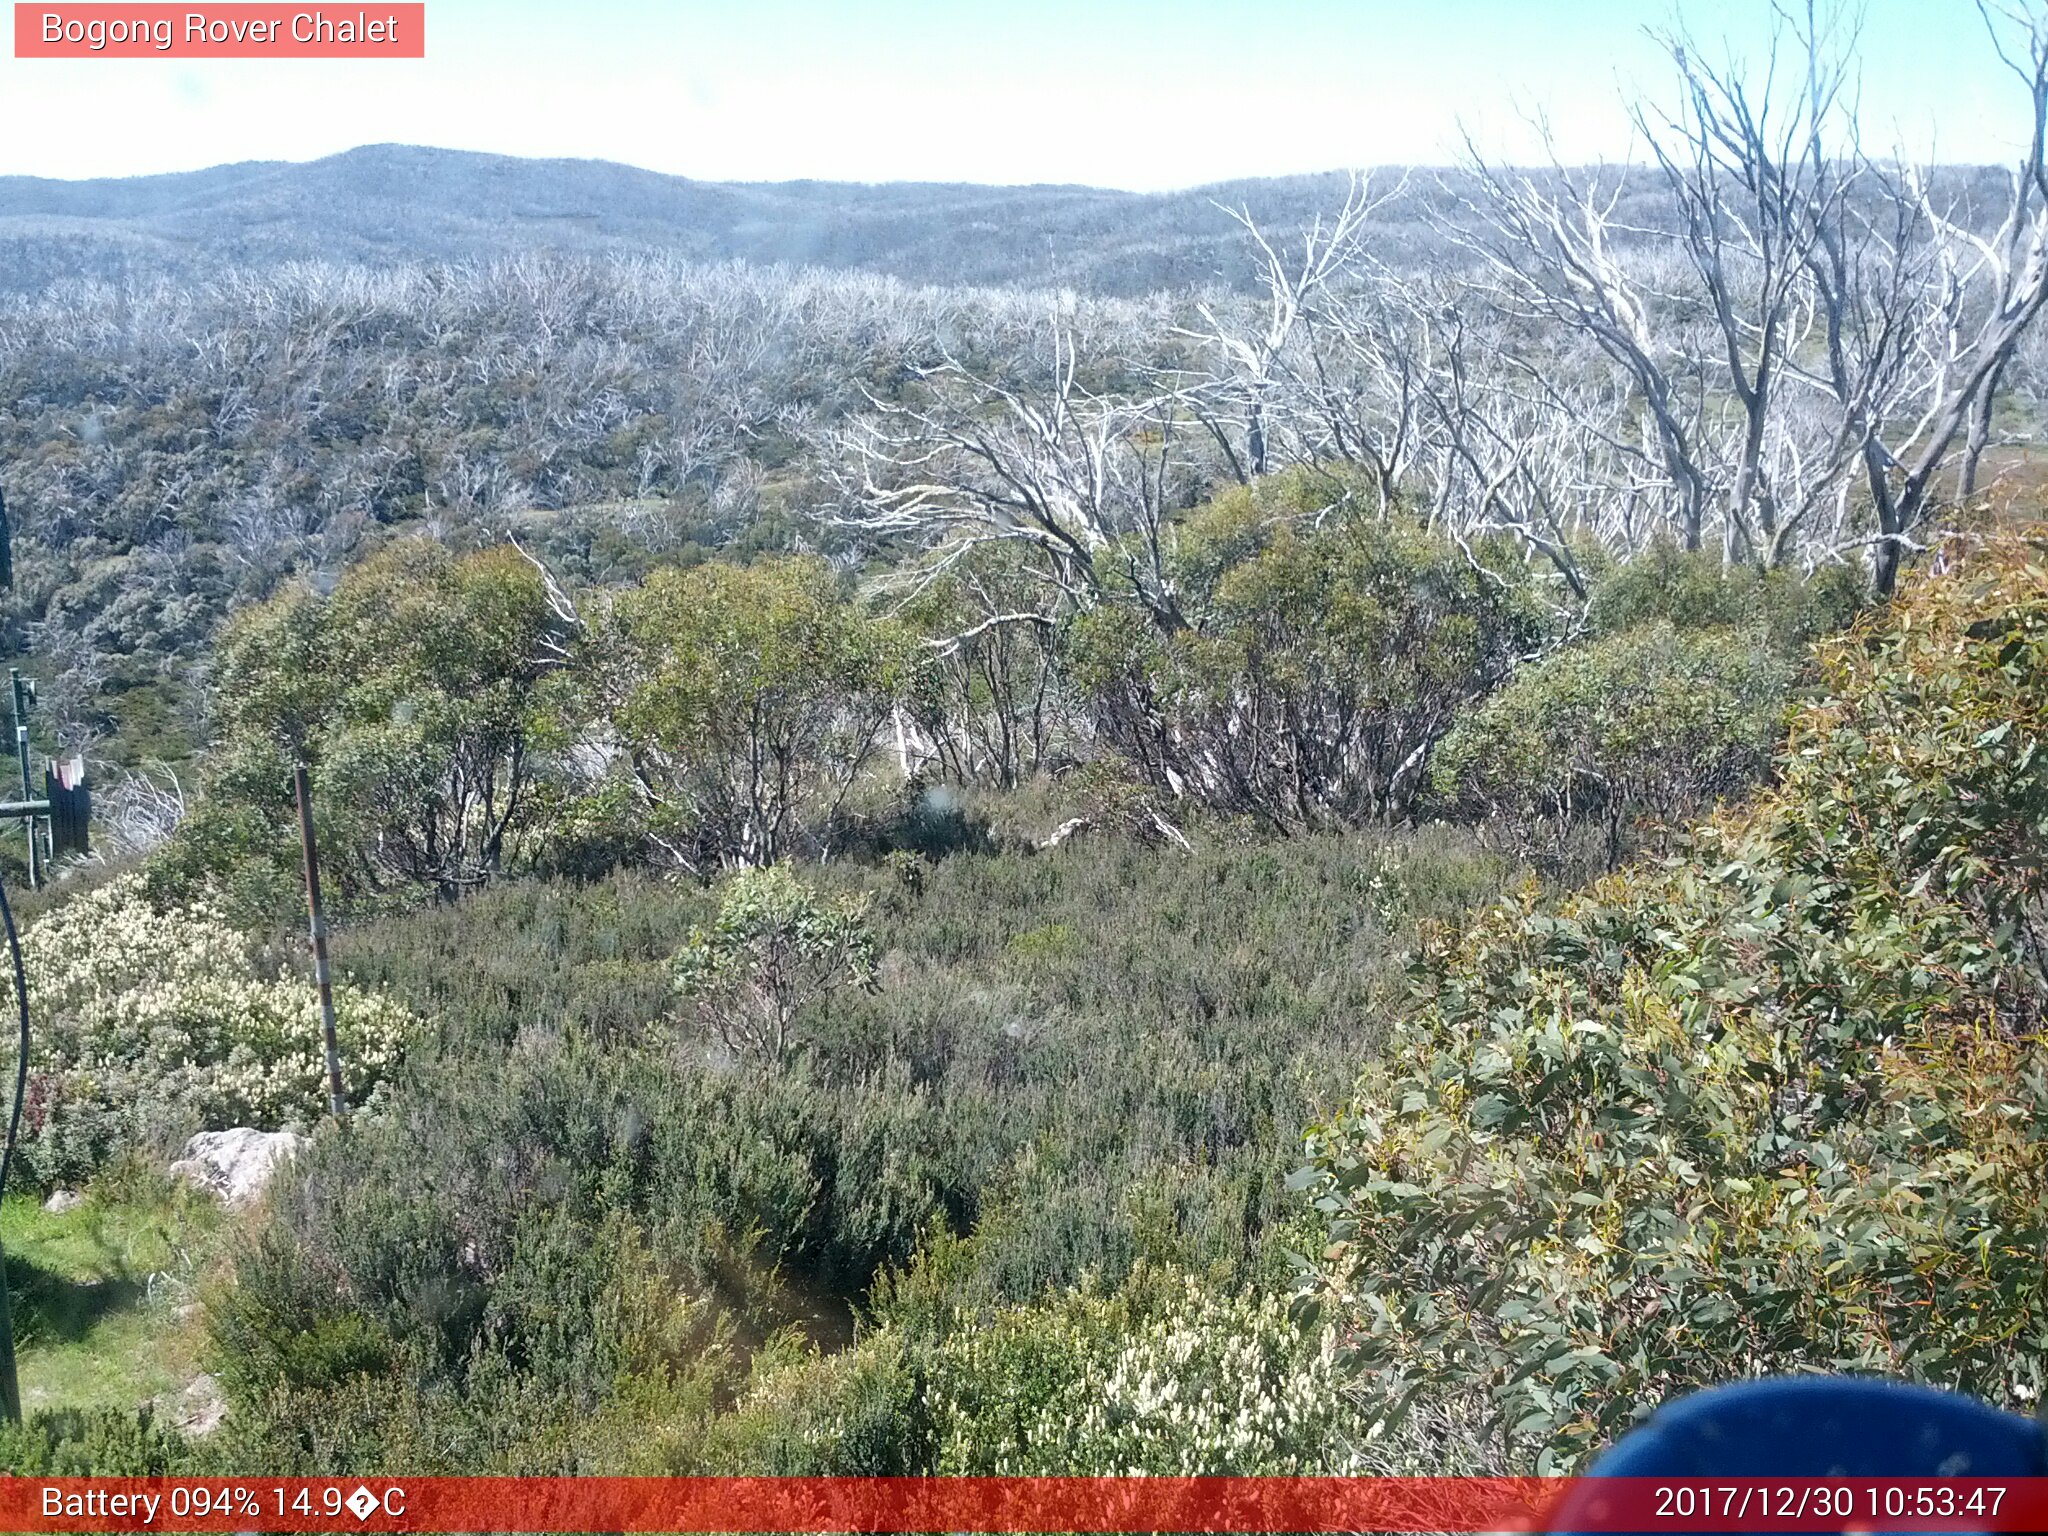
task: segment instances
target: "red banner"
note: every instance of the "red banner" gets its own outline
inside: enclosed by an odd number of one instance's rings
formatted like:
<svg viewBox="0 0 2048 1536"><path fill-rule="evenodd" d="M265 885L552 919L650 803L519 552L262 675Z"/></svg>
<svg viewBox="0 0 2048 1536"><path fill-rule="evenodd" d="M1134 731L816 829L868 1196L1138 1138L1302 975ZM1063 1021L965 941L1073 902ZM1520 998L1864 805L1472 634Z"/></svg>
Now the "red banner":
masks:
<svg viewBox="0 0 2048 1536"><path fill-rule="evenodd" d="M1889 1531L2015 1531L2048 1529L2048 1479L1887 1479L1181 1478L379 1478L338 1479L0 1479L0 1530L233 1532L342 1531L673 1532L1384 1532L1509 1530L1799 1532L1883 1529Z"/></svg>
<svg viewBox="0 0 2048 1536"><path fill-rule="evenodd" d="M376 3L366 6L313 6L265 3L171 4L17 3L14 8L14 51L17 58L424 58L424 3Z"/></svg>

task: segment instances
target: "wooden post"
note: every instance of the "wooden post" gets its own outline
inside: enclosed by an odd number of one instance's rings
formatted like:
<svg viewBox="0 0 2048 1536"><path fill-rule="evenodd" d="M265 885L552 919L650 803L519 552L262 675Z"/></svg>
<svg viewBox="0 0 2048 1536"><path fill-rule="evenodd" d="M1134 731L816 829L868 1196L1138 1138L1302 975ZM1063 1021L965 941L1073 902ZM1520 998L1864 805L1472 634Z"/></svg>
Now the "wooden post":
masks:
<svg viewBox="0 0 2048 1536"><path fill-rule="evenodd" d="M331 1110L338 1121L346 1114L336 1034L336 1024L320 892L308 770L303 762L294 769L294 785L302 842L312 952L322 1016L326 1065L329 1081Z"/></svg>

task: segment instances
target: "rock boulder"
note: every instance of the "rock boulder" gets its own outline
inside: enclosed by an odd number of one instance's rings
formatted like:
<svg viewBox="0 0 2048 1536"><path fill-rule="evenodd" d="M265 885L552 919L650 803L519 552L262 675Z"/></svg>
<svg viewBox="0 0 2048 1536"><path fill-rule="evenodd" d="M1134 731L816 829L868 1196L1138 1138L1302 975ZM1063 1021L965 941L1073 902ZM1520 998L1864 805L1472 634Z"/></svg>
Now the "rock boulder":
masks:
<svg viewBox="0 0 2048 1536"><path fill-rule="evenodd" d="M246 1126L220 1131L198 1133L188 1141L179 1160L171 1164L168 1172L212 1193L232 1207L245 1207L259 1198L278 1167L296 1153L308 1138L289 1131L266 1132Z"/></svg>

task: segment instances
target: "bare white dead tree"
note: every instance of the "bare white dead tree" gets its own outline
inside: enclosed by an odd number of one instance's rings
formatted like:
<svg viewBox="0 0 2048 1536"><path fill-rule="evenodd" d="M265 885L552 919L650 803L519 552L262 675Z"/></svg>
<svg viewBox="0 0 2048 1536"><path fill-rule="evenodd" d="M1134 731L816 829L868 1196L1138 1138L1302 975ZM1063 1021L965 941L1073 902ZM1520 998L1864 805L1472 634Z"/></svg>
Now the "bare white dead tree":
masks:
<svg viewBox="0 0 2048 1536"><path fill-rule="evenodd" d="M1665 38L1681 84L1679 107L1666 114L1636 113L1658 186L1673 202L1673 228L1634 227L1616 213L1631 182L1626 173L1506 172L1467 150L1477 192L1443 230L1478 263L1483 293L1507 315L1586 338L1629 379L1643 406L1644 450L1659 467L1670 528L1688 549L1717 535L1727 558L1767 565L1867 549L1874 590L1889 592L1903 555L1938 508L1937 476L1960 449L1959 487L1973 491L1996 393L2028 328L2048 298L2048 183L2042 168L2048 120L2048 32L2039 9L1981 3L1997 57L2026 86L2032 117L2006 209L1991 233L1932 198L1933 177L1867 151L1848 94L1852 32L1814 0L1785 10L1761 80L1706 63L1682 34ZM1675 247L1677 283L1660 288L1632 250ZM1866 517L1840 528L1853 483Z"/></svg>
<svg viewBox="0 0 2048 1536"><path fill-rule="evenodd" d="M1364 245L1373 215L1406 189L1406 176L1392 189L1375 193L1370 176L1353 173L1343 205L1327 221L1319 214L1301 234L1299 251L1264 232L1246 207L1217 206L1239 225L1255 248L1265 291L1253 305L1225 312L1210 300L1196 303L1201 327L1179 327L1179 334L1197 343L1213 364L1186 397L1191 411L1214 438L1233 475L1242 482L1267 473L1273 464L1274 398L1322 403L1324 410L1311 409L1310 421L1328 427L1328 362L1313 336L1319 321L1346 301L1336 290L1356 286L1356 278L1368 264ZM1328 327L1338 341L1370 334L1370 329L1353 321ZM1340 456L1349 456L1353 434L1343 432L1340 412L1330 436Z"/></svg>
<svg viewBox="0 0 2048 1536"><path fill-rule="evenodd" d="M186 814L185 792L173 766L154 760L135 770L123 770L112 764L96 763L94 769L111 774L111 782L95 789L96 855L118 857L146 852L167 840Z"/></svg>
<svg viewBox="0 0 2048 1536"><path fill-rule="evenodd" d="M1364 249L1344 277L1322 284L1305 310L1297 363L1290 376L1305 424L1296 435L1315 457L1362 465L1370 472L1384 512L1393 490L1407 480L1430 427L1423 414L1427 380L1443 366L1442 323L1454 313L1441 297L1441 272L1432 266L1399 275Z"/></svg>
<svg viewBox="0 0 2048 1536"><path fill-rule="evenodd" d="M1083 382L1083 358L1069 327L1055 321L1050 378L1041 387L1008 383L951 360L918 371L920 400L906 404L871 398L871 413L840 436L838 521L869 538L909 547L921 556L913 584L931 579L982 545L1004 541L1033 551L1037 570L1066 607L1093 605L1112 585L1122 584L1162 629L1186 627L1168 556L1171 511L1186 503L1203 478L1186 448L1185 413L1174 395L1123 396ZM1018 622L1044 622L1042 613L1014 616ZM1100 370L1111 360L1091 357L1088 367Z"/></svg>
<svg viewBox="0 0 2048 1536"><path fill-rule="evenodd" d="M1355 189L1338 227L1342 244L1309 246L1311 260L1297 270L1270 258L1265 267L1268 296L1252 318L1289 322L1283 341L1275 323L1232 335L1214 307L1202 310L1211 328L1200 336L1221 354L1216 374L1191 394L1212 399L1229 388L1231 360L1259 362L1269 434L1281 462L1362 464L1379 488L1383 514L1396 495L1433 527L1462 543L1492 533L1509 533L1557 573L1566 602L1583 603L1589 591L1580 558L1588 542L1630 551L1648 536L1660 473L1643 462L1629 382L1570 329L1547 324L1529 338L1525 313L1492 301L1484 278L1440 260L1397 272L1373 258L1360 212L1381 206ZM1245 218L1248 232L1263 252L1274 245Z"/></svg>
<svg viewBox="0 0 2048 1536"><path fill-rule="evenodd" d="M1410 363L1423 431L1419 465L1428 490L1427 513L1430 524L1461 543L1484 533L1509 533L1556 572L1571 602L1583 605L1590 594L1581 559L1588 545L1630 550L1640 543L1638 491L1645 476L1631 426L1628 392L1597 368L1524 366L1498 334L1471 334L1486 321L1446 303L1432 350Z"/></svg>

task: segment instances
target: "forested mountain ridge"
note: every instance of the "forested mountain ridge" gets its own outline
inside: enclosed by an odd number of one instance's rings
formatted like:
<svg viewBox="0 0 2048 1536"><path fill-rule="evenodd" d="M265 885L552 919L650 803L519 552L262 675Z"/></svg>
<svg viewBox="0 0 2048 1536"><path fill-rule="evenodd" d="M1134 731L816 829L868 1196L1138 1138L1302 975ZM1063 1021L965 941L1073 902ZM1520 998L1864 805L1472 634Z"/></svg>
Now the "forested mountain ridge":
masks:
<svg viewBox="0 0 2048 1536"><path fill-rule="evenodd" d="M1083 186L796 182L757 184L698 181L599 160L539 160L405 145L374 145L303 164L256 161L170 175L70 182L21 177L0 178L0 286L22 292L79 273L106 277L154 270L201 278L213 269L292 261L468 260L544 250L578 254L622 252L870 271L921 283L1060 284L1116 294L1248 280L1253 274L1229 224L1211 204L1249 202L1263 218L1292 223L1331 201L1341 175L1275 178L1146 195Z"/></svg>
<svg viewBox="0 0 2048 1536"><path fill-rule="evenodd" d="M487 260L512 255L650 255L876 273L916 284L1051 287L1122 296L1216 286L1251 289L1262 277L1256 254L1222 210L1246 209L1264 226L1290 235L1342 200L1342 172L1245 179L1155 194L1073 185L702 181L600 160L540 159L381 143L302 163L253 161L176 174L76 181L0 176L0 291L33 292L70 277L206 279L229 267L261 269L288 262L372 263ZM1429 219L1473 191L1469 174L1452 170L1379 171L1381 186L1404 185L1403 194L1379 212L1374 244L1379 258L1401 266L1443 251ZM2003 170L1952 166L1943 173L1964 206L1998 207ZM1670 219L1648 175L1616 211L1617 226L1652 227Z"/></svg>

